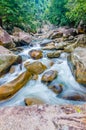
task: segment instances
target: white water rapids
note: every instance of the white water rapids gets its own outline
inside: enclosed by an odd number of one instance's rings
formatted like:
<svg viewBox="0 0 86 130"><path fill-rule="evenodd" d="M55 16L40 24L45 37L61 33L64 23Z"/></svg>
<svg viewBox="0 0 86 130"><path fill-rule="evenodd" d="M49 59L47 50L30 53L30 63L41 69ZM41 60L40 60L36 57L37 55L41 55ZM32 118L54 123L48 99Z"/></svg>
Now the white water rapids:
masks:
<svg viewBox="0 0 86 130"><path fill-rule="evenodd" d="M86 102L79 101L65 100L61 98L61 94L62 95L72 92L77 92L83 95L84 93L86 96L86 88L76 82L72 74L67 62L67 55L69 55L65 53L61 54L60 58L58 58L48 59L46 56L46 52L49 52L47 51L43 51L43 53L44 57L38 61L40 61L48 67L49 68L45 71L52 70L56 70L58 71L58 75L56 79L53 82L59 83L64 85L62 93L59 95L57 95L49 89L48 88L46 84L41 82L41 78L43 74L42 72L41 76L40 74L38 80L34 80L28 81L28 83L19 91L11 98L0 102L0 107L7 106L12 106L25 105L24 103L24 99L28 97L32 97L36 98L41 99L46 103L51 104L81 104ZM2 78L0 78L0 85L7 82L11 81L15 78L21 73L24 71L25 71L24 65L20 71L20 65L16 65L16 71L12 74L9 73L7 74ZM31 47L27 46L28 47L23 47L23 51L20 53L19 53L25 61L23 64L28 61L32 62L33 61L37 61L35 60L31 59L28 53L30 50L35 49L41 49L41 47L36 42L35 46ZM50 66L50 62L53 61L54 63L54 65L52 66Z"/></svg>

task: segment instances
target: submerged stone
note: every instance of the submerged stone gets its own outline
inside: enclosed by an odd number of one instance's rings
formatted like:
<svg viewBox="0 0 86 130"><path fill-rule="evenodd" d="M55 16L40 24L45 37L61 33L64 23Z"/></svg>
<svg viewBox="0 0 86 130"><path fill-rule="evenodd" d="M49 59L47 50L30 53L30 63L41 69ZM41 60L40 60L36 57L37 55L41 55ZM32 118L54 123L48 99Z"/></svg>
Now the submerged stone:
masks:
<svg viewBox="0 0 86 130"><path fill-rule="evenodd" d="M24 100L26 105L29 106L39 104L44 104L44 102L42 100L34 98L27 98Z"/></svg>
<svg viewBox="0 0 86 130"><path fill-rule="evenodd" d="M41 81L42 80L44 82L50 82L56 78L57 76L57 71L51 70L46 72L43 74Z"/></svg>
<svg viewBox="0 0 86 130"><path fill-rule="evenodd" d="M53 92L57 94L61 93L63 89L63 85L61 84L57 84L47 87L53 91Z"/></svg>

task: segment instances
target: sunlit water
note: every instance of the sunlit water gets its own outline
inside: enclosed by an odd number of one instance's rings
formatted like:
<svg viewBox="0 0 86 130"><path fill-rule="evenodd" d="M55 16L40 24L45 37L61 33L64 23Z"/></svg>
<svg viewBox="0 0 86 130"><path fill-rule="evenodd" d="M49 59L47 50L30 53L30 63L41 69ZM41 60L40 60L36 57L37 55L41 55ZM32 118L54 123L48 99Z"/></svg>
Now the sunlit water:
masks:
<svg viewBox="0 0 86 130"><path fill-rule="evenodd" d="M58 77L51 83L55 82L59 84L64 84L63 91L60 95L57 95L49 89L48 89L47 85L41 82L41 78L43 74L43 73L39 75L39 76L38 80L34 80L28 81L28 83L19 91L11 98L7 100L0 102L0 107L7 106L12 106L25 105L24 103L24 99L28 97L30 97L37 98L42 100L46 103L51 104L82 104L86 102L79 101L75 101L65 100L61 98L61 95L66 94L72 92L77 92L83 95L84 93L86 96L86 88L76 82L71 72L67 62L67 55L69 55L65 53L61 54L60 58L50 59L49 60L46 56L47 51L43 51L43 53L44 57L37 61L40 61L48 67L49 68L45 71L52 70L57 70L58 72ZM20 69L20 65L18 65L17 64L15 73L11 74L9 73L4 76L4 78L1 78L0 81L0 85L13 80L14 79L21 73L25 71L24 65L22 65L22 70ZM39 42L33 42L35 43L33 47L28 46L26 47L22 47L25 49L18 55L21 55L24 60L25 60L23 64L28 61L32 62L36 60L31 59L28 53L30 50L35 49L41 49L40 45L39 47ZM50 63L52 60L54 63L54 64L51 68Z"/></svg>

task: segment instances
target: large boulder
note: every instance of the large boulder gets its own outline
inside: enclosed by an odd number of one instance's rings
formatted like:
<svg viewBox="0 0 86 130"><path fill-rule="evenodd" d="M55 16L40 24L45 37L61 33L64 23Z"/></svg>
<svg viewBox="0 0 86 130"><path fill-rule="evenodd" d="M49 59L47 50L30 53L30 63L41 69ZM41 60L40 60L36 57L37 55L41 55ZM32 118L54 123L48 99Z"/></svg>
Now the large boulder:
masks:
<svg viewBox="0 0 86 130"><path fill-rule="evenodd" d="M26 71L21 74L15 79L8 83L4 84L0 86L0 100L3 100L11 97L12 96L26 84L28 80L30 80L32 76L30 72Z"/></svg>
<svg viewBox="0 0 86 130"><path fill-rule="evenodd" d="M18 61L19 58L20 57L14 54L10 51L2 46L0 46L0 76L5 73L6 73L10 66Z"/></svg>
<svg viewBox="0 0 86 130"><path fill-rule="evenodd" d="M83 48L79 47L77 48L72 52L68 58L68 60L70 61L70 65L69 63L71 69L75 76L77 81L82 84L86 84L86 48Z"/></svg>
<svg viewBox="0 0 86 130"><path fill-rule="evenodd" d="M38 61L25 65L26 69L33 74L40 74L46 70L47 68L45 65Z"/></svg>
<svg viewBox="0 0 86 130"><path fill-rule="evenodd" d="M40 59L44 56L43 55L41 50L31 50L29 53L31 57L31 58L36 59Z"/></svg>
<svg viewBox="0 0 86 130"><path fill-rule="evenodd" d="M0 45L1 45L7 48L11 48L15 47L15 44L14 44L12 39L8 33L3 29L0 27Z"/></svg>
<svg viewBox="0 0 86 130"><path fill-rule="evenodd" d="M57 76L57 71L51 70L46 72L43 74L41 81L42 80L44 82L50 82L56 78Z"/></svg>
<svg viewBox="0 0 86 130"><path fill-rule="evenodd" d="M0 111L0 130L86 130L86 105L67 105L48 105L34 105L36 106L26 107L19 106L15 107L9 107L1 108Z"/></svg>
<svg viewBox="0 0 86 130"><path fill-rule="evenodd" d="M28 33L25 32L19 28L15 27L14 26L13 35L11 36L13 40L16 44L18 46L28 44L32 41L32 36Z"/></svg>

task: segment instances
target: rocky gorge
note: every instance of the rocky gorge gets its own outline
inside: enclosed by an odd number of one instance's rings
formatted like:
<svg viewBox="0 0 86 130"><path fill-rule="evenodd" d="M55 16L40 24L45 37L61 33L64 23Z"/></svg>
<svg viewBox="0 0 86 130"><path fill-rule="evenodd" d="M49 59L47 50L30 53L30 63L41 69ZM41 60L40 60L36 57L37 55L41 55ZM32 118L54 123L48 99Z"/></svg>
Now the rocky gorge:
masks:
<svg viewBox="0 0 86 130"><path fill-rule="evenodd" d="M7 116L8 112L10 116L8 120L16 121L13 126L13 130L29 130L27 129L34 130L42 130L46 129L46 130L50 129L54 130L58 129L59 130L64 130L63 127L68 130L72 129L76 130L80 129L81 130L85 130L86 128L86 70L86 36L85 32L80 30L80 28L77 29L73 28L66 27L52 28L47 25L43 27L43 32L34 34L27 33L18 28L15 27L11 36L5 30L0 27L0 108L1 106L0 113L0 130L7 130L7 129L11 130L12 124L6 125L8 121L4 118ZM23 119L27 118L31 118L31 120L28 119L29 124L34 121L35 121L34 125L29 127L27 125L23 125L22 120L17 124L16 123L19 117L23 117ZM38 120L36 123L36 119L33 119L33 113L36 117L37 114L37 120L41 119L42 127L38 125ZM47 124L42 122L46 122L47 119ZM26 105L31 107L25 107ZM17 125L18 128L14 127ZM44 28L47 26L47 29ZM81 123L79 126L79 122ZM29 106L34 105L36 106ZM11 116L12 111L13 113ZM61 115L60 113L61 110Z"/></svg>

